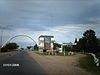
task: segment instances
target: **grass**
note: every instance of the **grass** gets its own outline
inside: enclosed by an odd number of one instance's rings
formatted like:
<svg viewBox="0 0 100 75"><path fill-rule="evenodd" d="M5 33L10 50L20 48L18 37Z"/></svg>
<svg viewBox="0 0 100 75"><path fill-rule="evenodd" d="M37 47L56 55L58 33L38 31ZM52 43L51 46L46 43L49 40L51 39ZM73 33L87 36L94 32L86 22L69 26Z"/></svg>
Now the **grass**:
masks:
<svg viewBox="0 0 100 75"><path fill-rule="evenodd" d="M0 52L0 54L12 52L16 51L18 50L13 49L15 50L11 50L4 52Z"/></svg>
<svg viewBox="0 0 100 75"><path fill-rule="evenodd" d="M64 56L64 53L59 53L55 55L56 54L49 54L45 53L35 52L37 54L44 56ZM65 52L65 56L71 56L73 55L68 55L68 52ZM75 54L76 53L72 54L75 55Z"/></svg>
<svg viewBox="0 0 100 75"><path fill-rule="evenodd" d="M78 66L85 69L89 72L91 72L97 75L100 75L100 65L98 68L94 62L93 57L91 55L87 55L87 56L79 59L79 63Z"/></svg>

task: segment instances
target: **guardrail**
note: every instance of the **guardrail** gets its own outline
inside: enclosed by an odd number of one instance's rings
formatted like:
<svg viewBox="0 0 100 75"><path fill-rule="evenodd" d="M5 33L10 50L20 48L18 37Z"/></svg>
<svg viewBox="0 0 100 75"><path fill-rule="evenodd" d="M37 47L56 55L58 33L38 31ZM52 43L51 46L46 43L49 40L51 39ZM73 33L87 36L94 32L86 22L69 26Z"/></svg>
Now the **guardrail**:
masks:
<svg viewBox="0 0 100 75"><path fill-rule="evenodd" d="M93 56L95 64L97 65L95 66L99 66L99 60L96 56L96 55L92 53L88 53Z"/></svg>

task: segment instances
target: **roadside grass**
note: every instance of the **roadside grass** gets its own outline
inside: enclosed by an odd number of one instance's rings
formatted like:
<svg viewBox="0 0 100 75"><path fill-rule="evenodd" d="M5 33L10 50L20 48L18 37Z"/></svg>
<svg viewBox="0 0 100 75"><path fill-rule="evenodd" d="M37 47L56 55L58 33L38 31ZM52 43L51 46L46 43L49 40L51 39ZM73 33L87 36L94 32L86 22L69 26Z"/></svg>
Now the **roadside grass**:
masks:
<svg viewBox="0 0 100 75"><path fill-rule="evenodd" d="M12 50L11 50L4 52L0 52L0 54L9 53L10 52L19 51L14 49Z"/></svg>
<svg viewBox="0 0 100 75"><path fill-rule="evenodd" d="M97 53L96 56L96 58L97 56L100 61L100 53Z"/></svg>
<svg viewBox="0 0 100 75"><path fill-rule="evenodd" d="M97 75L100 75L100 65L98 68L94 62L94 60L92 56L91 55L87 55L87 56L79 59L79 63L78 66L88 71L89 72L91 72Z"/></svg>
<svg viewBox="0 0 100 75"><path fill-rule="evenodd" d="M35 53L40 55L43 56L69 56L75 55L75 53L71 55L68 54L68 52L66 52L65 51L65 55L64 54L64 53L58 53L56 54L52 53L54 54L43 53L39 52L35 52Z"/></svg>

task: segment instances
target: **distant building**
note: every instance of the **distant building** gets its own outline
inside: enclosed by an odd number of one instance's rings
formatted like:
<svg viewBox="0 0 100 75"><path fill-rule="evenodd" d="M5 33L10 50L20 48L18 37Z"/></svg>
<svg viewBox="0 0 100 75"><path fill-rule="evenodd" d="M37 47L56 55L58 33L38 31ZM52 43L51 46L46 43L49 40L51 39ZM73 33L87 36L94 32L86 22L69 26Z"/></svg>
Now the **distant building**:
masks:
<svg viewBox="0 0 100 75"><path fill-rule="evenodd" d="M74 44L71 42L69 43L64 43L62 44L68 47L73 47Z"/></svg>
<svg viewBox="0 0 100 75"><path fill-rule="evenodd" d="M63 50L63 47L66 46L72 48L74 44L70 42L71 43L63 43L61 44L61 48L59 48L59 52L61 52L62 54Z"/></svg>
<svg viewBox="0 0 100 75"><path fill-rule="evenodd" d="M55 39L54 36L42 35L40 36L39 37L39 50L42 51L44 50L42 49L51 50L53 49L53 44Z"/></svg>

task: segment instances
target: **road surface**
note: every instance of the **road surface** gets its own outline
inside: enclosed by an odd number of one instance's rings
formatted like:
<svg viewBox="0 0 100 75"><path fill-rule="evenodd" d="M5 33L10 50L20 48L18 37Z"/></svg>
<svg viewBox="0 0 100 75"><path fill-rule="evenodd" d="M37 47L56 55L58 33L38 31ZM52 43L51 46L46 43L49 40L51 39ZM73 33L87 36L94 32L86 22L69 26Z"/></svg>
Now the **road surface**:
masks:
<svg viewBox="0 0 100 75"><path fill-rule="evenodd" d="M16 51L18 52L14 52L2 55L0 53L0 75L48 75L44 69L30 56L28 54L26 51Z"/></svg>
<svg viewBox="0 0 100 75"><path fill-rule="evenodd" d="M78 54L71 56L42 56L38 54L35 53L37 52L27 51L29 54L30 55L31 55L33 59L34 59L46 70L49 75L95 75L95 74L88 72L87 71L83 69L78 67L79 66L75 66L78 64L79 57L80 58L87 56L83 54Z"/></svg>

